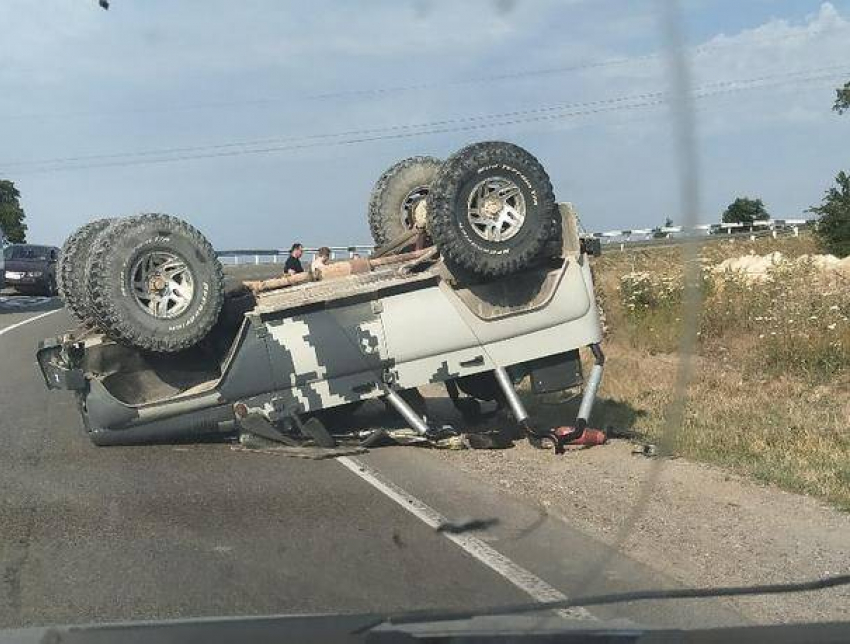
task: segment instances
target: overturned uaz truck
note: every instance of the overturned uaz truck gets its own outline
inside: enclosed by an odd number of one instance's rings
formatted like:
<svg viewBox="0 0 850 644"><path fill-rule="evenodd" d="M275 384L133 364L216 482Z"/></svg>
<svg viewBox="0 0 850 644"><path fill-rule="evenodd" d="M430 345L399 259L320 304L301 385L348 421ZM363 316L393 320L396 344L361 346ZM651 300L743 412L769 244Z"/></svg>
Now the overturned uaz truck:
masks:
<svg viewBox="0 0 850 644"><path fill-rule="evenodd" d="M469 145L442 162L429 157L412 157L393 166L377 181L369 206L369 223L378 248L371 257L330 264L321 270L259 282L229 284L212 247L198 231L178 218L154 213L92 222L71 235L62 251L59 288L81 325L62 336L44 341L36 354L48 388L74 391L89 439L99 445L170 441L249 432L291 444L326 443L338 430L327 419L344 418L364 401L379 397L423 437L452 431L421 416L405 393L429 383L444 383L454 404L473 422L482 401L495 401L514 416L516 431L538 445L553 444L557 450L583 436L602 374L601 332L588 257L594 251L592 240L580 238L572 206L556 203L549 178L540 163L524 149L508 143L486 142ZM533 393L546 393L584 386L579 415L569 430L539 427L526 411L514 387L529 376ZM578 349L589 346L594 363L587 378L583 378Z"/></svg>

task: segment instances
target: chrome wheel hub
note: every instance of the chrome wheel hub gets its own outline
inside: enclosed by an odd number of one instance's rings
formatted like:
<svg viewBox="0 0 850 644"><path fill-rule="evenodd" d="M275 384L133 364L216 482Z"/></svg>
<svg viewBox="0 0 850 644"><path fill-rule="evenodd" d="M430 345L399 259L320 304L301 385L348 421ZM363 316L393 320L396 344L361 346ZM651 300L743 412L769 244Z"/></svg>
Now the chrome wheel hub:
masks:
<svg viewBox="0 0 850 644"><path fill-rule="evenodd" d="M494 242L502 242L514 237L523 226L526 215L526 206L524 196L515 182L503 177L490 177L475 185L468 199L468 221L475 233L484 240Z"/></svg>
<svg viewBox="0 0 850 644"><path fill-rule="evenodd" d="M191 304L194 292L194 276L182 258L175 254L164 251L151 251L140 256L134 264L130 272L131 292L136 303L149 314L158 319L170 319L181 315Z"/></svg>
<svg viewBox="0 0 850 644"><path fill-rule="evenodd" d="M428 186L420 186L411 191L402 203L400 215L402 223L405 229L411 230L415 227L420 228L425 228L427 217L426 199L428 192Z"/></svg>

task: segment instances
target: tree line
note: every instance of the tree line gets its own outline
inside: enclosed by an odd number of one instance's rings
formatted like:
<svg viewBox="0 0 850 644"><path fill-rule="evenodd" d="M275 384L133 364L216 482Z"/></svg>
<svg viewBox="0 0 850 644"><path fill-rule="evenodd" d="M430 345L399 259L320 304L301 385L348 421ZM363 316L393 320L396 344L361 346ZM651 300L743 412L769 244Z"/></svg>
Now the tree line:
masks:
<svg viewBox="0 0 850 644"><path fill-rule="evenodd" d="M27 226L25 222L25 213L20 204L20 194L12 181L6 180L0 180L0 230L9 242L16 243L22 243L26 241Z"/></svg>
<svg viewBox="0 0 850 644"><path fill-rule="evenodd" d="M816 233L824 250L839 257L850 256L850 174L840 170L835 179L835 185L828 188L820 204L806 210L817 216ZM722 223L738 223L751 226L754 222L770 219L770 215L761 199L742 196L735 199L722 213L721 218ZM850 81L837 90L833 110L839 114L850 111ZM664 236L660 227L655 230L654 236ZM665 227L672 226L672 219L666 218Z"/></svg>

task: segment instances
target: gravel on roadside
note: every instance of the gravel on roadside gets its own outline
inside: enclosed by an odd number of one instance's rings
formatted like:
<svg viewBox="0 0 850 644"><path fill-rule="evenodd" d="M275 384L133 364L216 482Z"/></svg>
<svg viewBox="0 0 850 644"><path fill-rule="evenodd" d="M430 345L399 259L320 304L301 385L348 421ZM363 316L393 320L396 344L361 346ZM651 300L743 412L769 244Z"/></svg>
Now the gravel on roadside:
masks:
<svg viewBox="0 0 850 644"><path fill-rule="evenodd" d="M816 500L760 484L717 468L680 459L664 459L634 454L635 446L629 440L612 440L607 445L569 452L561 457L519 441L511 450L434 451L435 456L511 495L536 503L576 528L617 547L631 557L690 586L700 587L790 582L850 572L850 516ZM736 599L737 608L755 621L766 623L845 620L850 602L850 587L815 592ZM439 408L440 419L455 413L436 387L428 400L429 408ZM647 494L646 510L626 531L621 530L636 501ZM624 531L627 535L623 543L615 543ZM647 485L652 478L657 482L650 490Z"/></svg>

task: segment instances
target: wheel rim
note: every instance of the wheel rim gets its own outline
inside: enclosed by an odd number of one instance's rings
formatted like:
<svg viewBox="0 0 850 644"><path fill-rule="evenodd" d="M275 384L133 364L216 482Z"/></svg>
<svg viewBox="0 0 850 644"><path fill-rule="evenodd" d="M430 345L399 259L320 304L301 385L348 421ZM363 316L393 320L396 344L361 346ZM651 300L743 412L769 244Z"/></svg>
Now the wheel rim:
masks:
<svg viewBox="0 0 850 644"><path fill-rule="evenodd" d="M429 190L428 186L419 186L408 193L400 208L400 216L401 222L405 229L412 230L415 226L422 227L425 225L425 198L427 197Z"/></svg>
<svg viewBox="0 0 850 644"><path fill-rule="evenodd" d="M194 276L184 260L176 254L164 251L152 251L144 254L136 260L130 273L131 288L134 299L138 305L150 315L158 319L170 319L179 316L190 306L194 292Z"/></svg>
<svg viewBox="0 0 850 644"><path fill-rule="evenodd" d="M526 204L522 192L516 183L504 177L491 177L478 182L471 191L468 201L468 221L472 229L480 238L490 242L502 242L512 238L521 230L526 217Z"/></svg>

